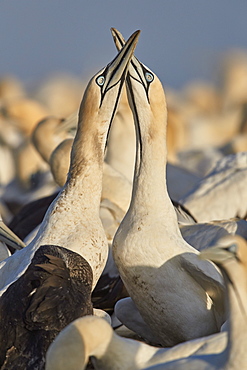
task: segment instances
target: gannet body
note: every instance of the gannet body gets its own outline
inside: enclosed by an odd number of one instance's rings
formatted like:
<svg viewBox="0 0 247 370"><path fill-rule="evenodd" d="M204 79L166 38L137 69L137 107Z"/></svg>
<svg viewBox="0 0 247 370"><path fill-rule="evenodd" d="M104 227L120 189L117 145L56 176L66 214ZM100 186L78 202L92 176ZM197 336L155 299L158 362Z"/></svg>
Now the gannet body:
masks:
<svg viewBox="0 0 247 370"><path fill-rule="evenodd" d="M165 176L166 152L166 129L167 115L165 95L161 84L157 76L135 58L132 59L126 80L131 108L134 116L138 143L132 197L129 209L118 229L113 240L113 256L124 283L130 295L144 320L149 327L158 344L165 346L170 346L186 340L212 334L219 331L224 319L224 304L222 278L219 273L211 263L201 263L197 256L199 252L184 241L178 227L176 215L167 191ZM113 29L115 41L120 47L122 41L117 30Z"/></svg>

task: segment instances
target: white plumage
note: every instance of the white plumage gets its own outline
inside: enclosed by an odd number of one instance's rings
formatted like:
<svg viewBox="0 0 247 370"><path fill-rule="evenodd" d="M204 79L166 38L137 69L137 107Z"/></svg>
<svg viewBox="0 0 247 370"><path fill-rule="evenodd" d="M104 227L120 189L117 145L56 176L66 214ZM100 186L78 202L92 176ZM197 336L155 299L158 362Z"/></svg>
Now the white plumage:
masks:
<svg viewBox="0 0 247 370"><path fill-rule="evenodd" d="M221 276L210 263L201 263L197 257L198 252L183 240L178 227L176 215L167 191L165 177L166 149L166 102L162 86L156 75L134 58L127 77L127 83L130 103L134 116L138 141L132 198L129 210L119 227L113 240L113 255L121 276L130 295L144 320L149 327L158 344L169 346L186 340L218 332L224 320L224 310L222 300L223 289Z"/></svg>

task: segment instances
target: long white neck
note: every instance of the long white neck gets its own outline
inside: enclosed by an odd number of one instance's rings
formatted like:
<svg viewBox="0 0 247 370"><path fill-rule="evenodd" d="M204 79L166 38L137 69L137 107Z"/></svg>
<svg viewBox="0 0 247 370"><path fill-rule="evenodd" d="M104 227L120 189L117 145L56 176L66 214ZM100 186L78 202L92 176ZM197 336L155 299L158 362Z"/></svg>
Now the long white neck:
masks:
<svg viewBox="0 0 247 370"><path fill-rule="evenodd" d="M78 127L71 152L71 160L68 178L65 187L67 193L77 191L77 199L81 199L85 208L98 212L102 188L102 179L103 167L104 149L106 137L106 132L104 131L100 132L100 124L97 126L86 117L86 121L82 116L81 121L79 117ZM94 116L91 120L95 120Z"/></svg>
<svg viewBox="0 0 247 370"><path fill-rule="evenodd" d="M167 158L166 135L166 108L164 104L163 113L155 118L152 114L147 114L138 111L138 117L141 125L136 125L137 145L135 171L133 186L132 199L130 209L135 210L135 212L146 213L147 209L151 212L159 212L160 209L161 213L170 211L174 212L172 204L168 195L166 183L166 164Z"/></svg>

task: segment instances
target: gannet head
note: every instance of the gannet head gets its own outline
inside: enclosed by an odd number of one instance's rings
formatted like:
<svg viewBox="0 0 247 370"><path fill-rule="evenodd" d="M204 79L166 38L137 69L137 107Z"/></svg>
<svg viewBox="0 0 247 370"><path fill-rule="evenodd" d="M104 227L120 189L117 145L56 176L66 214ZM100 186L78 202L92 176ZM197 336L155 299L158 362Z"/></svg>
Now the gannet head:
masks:
<svg viewBox="0 0 247 370"><path fill-rule="evenodd" d="M243 263L247 265L247 245L245 240L241 237L237 235L228 235L221 238L217 243L217 245L211 247L204 250L200 253L199 258L204 259L208 259L212 261L216 264L220 266L224 266L227 262L232 261L237 261Z"/></svg>
<svg viewBox="0 0 247 370"><path fill-rule="evenodd" d="M166 129L167 111L165 95L162 84L157 76L146 66L142 63L133 55L128 69L128 73L126 79L127 89L129 101L136 122L142 122L142 126L146 123L155 122L164 123L164 132ZM115 44L118 50L125 44L125 40L119 31L113 28L111 30ZM153 126L152 128L152 134L155 134Z"/></svg>
<svg viewBox="0 0 247 370"><path fill-rule="evenodd" d="M122 88L126 75L129 63L137 43L140 31L135 31L130 37L123 48L113 60L106 67L102 69L92 77L88 84L80 107L79 116L79 121L88 122L88 130L90 130L90 123L97 121L97 125L102 125L102 136L107 127L107 134L108 132L116 111Z"/></svg>
<svg viewBox="0 0 247 370"><path fill-rule="evenodd" d="M220 267L221 271L223 274L225 282L227 286L232 288L235 294L234 294L244 318L246 321L247 314L246 310L247 298L246 292L247 284L247 243L245 239L238 235L226 235L219 240L215 246L209 248L204 250L199 254L199 258L204 259L208 259L210 260ZM236 307L236 304L230 302L231 308Z"/></svg>

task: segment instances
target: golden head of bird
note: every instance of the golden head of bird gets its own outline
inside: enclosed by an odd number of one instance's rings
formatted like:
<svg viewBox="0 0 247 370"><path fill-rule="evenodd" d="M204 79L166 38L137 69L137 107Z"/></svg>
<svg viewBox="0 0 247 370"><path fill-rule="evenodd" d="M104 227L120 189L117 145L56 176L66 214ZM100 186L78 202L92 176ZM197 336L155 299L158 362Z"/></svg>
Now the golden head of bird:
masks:
<svg viewBox="0 0 247 370"><path fill-rule="evenodd" d="M132 58L132 63L129 67L129 73L126 80L127 84L127 88L130 104L134 105L134 110L137 109L138 119L143 124L147 123L150 128L152 127L152 136L155 135L155 123L159 123L159 135L161 123L164 128L164 134L166 133L167 115L166 99L163 87L158 77L149 69L143 64L136 59Z"/></svg>
<svg viewBox="0 0 247 370"><path fill-rule="evenodd" d="M153 129L149 132L150 136L155 135L155 123L164 126L164 135L166 135L167 113L166 99L163 87L158 77L147 67L134 56L133 56L130 64L128 68L129 72L126 79L128 98L132 111L135 116L135 122L142 122L142 129L146 122L148 127ZM119 31L115 28L111 28L112 35L117 49L120 50L125 44L125 40Z"/></svg>
<svg viewBox="0 0 247 370"><path fill-rule="evenodd" d="M121 93L122 88L126 75L129 63L137 43L140 31L136 31L129 38L125 46L109 64L92 77L87 86L80 106L78 127L81 123L86 126L87 132L94 129L96 122L97 130L97 135L102 137L102 143L104 143L109 129L113 120Z"/></svg>
<svg viewBox="0 0 247 370"><path fill-rule="evenodd" d="M199 257L202 259L209 259L221 268L221 270L226 272L229 281L238 281L238 284L242 285L243 289L247 290L247 243L245 239L238 235L226 235L219 240L216 245L210 248L204 250L200 253Z"/></svg>

